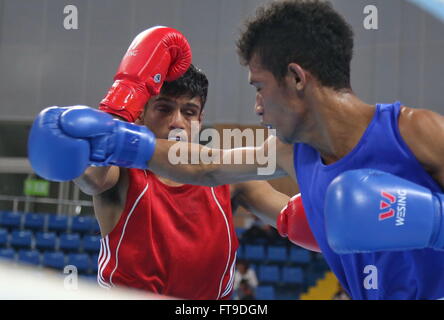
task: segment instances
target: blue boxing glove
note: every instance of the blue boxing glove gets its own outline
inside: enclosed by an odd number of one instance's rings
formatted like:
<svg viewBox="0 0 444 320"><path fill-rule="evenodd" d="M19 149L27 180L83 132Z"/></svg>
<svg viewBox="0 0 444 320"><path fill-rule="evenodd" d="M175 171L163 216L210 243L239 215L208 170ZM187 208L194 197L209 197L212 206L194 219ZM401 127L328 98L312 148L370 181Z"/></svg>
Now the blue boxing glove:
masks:
<svg viewBox="0 0 444 320"><path fill-rule="evenodd" d="M332 181L327 190L325 206L325 220L328 243L334 251L341 254L350 253L384 251L407 250L425 248L444 249L444 239L443 212L444 194L433 193L428 189L411 182L388 173L371 169L362 169L345 172Z"/></svg>
<svg viewBox="0 0 444 320"><path fill-rule="evenodd" d="M112 165L125 167L145 169L154 152L155 146L155 138L153 133L145 127L113 119L111 115L95 109L83 106L75 107L52 107L44 109L37 117L32 126L28 141L28 156L32 167L38 175L49 180L58 181L67 181L79 177L89 165L99 166L107 166Z"/></svg>

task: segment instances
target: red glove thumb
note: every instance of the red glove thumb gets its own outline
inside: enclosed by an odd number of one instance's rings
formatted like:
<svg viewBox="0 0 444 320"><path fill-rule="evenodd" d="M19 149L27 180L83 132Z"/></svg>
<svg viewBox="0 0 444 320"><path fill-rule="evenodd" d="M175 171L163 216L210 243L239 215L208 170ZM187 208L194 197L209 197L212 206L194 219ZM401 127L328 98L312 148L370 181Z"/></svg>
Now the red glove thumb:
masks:
<svg viewBox="0 0 444 320"><path fill-rule="evenodd" d="M303 207L301 195L298 194L291 198L287 206L283 208L277 219L277 230L282 237L287 237L293 243L304 248L312 251L321 252L318 244L312 233L306 217L304 207Z"/></svg>

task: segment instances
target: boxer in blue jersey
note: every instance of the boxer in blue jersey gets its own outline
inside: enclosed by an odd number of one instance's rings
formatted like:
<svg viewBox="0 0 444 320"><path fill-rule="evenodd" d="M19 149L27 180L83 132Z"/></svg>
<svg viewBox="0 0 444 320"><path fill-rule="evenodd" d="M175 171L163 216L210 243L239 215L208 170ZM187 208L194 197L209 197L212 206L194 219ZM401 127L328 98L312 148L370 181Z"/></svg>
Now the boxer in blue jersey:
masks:
<svg viewBox="0 0 444 320"><path fill-rule="evenodd" d="M262 118L263 123L275 127L281 140L292 145L293 154L286 157L286 164L293 163L310 226L329 266L353 299L438 299L444 297L444 252L432 249L444 247L439 217L443 214L440 203L444 182L444 118L432 111L407 108L400 103L370 105L362 101L353 93L350 82L350 65L353 47L353 33L347 23L327 4L316 1L288 1L274 4L258 12L256 17L248 22L237 46L243 62L249 67L251 84L257 88L256 111ZM407 198L407 211L402 209L402 198ZM367 168L378 169L371 171L346 171ZM336 183L330 187L327 201L327 190L334 179ZM410 186L398 176L412 182ZM421 201L413 209L415 201Z"/></svg>
<svg viewBox="0 0 444 320"><path fill-rule="evenodd" d="M100 148L106 156L100 163L87 157L84 163L105 164L112 160L125 166L148 167L155 173L182 183L209 185L227 184L256 179L270 179L287 174L298 181L309 225L327 262L349 295L354 299L444 299L444 244L443 203L444 171L444 117L429 110L408 108L399 102L385 104L369 105L354 94L350 81L350 66L353 48L353 34L351 28L337 12L325 1L279 1L262 8L246 24L237 44L239 54L243 62L249 69L249 81L257 89L255 109L263 125L274 127L278 138L270 137L261 147L219 150L224 157L255 155L257 150L269 150L276 143L276 171L270 175L260 175L257 169L266 166L258 160L252 164L172 164L168 162L168 151L176 142L158 140L130 124L123 125L109 122L105 128L94 127L94 136L102 135ZM31 160L33 167L40 166L47 176L54 179L71 178L85 169L77 168L77 161L66 159L62 166L57 160L57 156L46 153L44 160L36 150ZM88 142L93 150L97 148L91 138L91 130L77 125L74 116L64 121L63 132L69 136L64 138L74 144L79 143L69 137ZM55 139L46 135L43 124L36 122L30 138L37 144ZM130 147L124 141L131 142L131 158L120 150ZM288 217L288 229L299 223ZM89 152L85 143L82 158ZM88 117L100 118L89 111ZM124 137L131 132L131 140Z"/></svg>

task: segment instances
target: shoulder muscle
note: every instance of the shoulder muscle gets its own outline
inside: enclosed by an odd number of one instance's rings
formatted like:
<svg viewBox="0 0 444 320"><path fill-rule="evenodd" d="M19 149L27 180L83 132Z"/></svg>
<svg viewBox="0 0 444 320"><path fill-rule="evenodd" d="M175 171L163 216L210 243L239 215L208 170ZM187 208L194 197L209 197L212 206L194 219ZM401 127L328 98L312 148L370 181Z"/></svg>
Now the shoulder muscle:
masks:
<svg viewBox="0 0 444 320"><path fill-rule="evenodd" d="M423 109L415 109L402 107L399 119L399 129L402 137L424 168L442 185L444 185L444 180L441 180L443 175L444 163L444 117L432 111Z"/></svg>

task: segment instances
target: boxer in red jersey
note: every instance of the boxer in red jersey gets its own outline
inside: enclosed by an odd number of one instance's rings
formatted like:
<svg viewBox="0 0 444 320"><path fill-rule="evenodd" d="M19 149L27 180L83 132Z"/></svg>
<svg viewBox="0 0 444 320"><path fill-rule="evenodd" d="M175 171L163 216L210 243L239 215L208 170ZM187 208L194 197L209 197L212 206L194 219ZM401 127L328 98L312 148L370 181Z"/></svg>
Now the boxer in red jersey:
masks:
<svg viewBox="0 0 444 320"><path fill-rule="evenodd" d="M213 187L185 185L157 176L148 170L112 167L90 167L75 182L84 192L93 196L95 213L99 223L102 236L99 260L98 282L103 287L125 286L170 296L189 299L226 299L230 297L233 285L236 254L238 243L232 220L232 201L249 209L274 226L282 208L287 205L289 197L276 191L266 181L256 181ZM171 130L182 130L191 138L191 121L202 122L207 93L208 82L205 75L192 65L180 79L164 84L159 95L151 97L138 123L146 125L158 138L167 139Z"/></svg>

